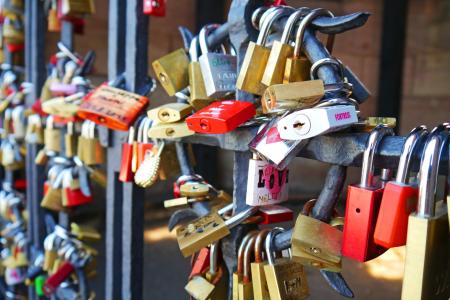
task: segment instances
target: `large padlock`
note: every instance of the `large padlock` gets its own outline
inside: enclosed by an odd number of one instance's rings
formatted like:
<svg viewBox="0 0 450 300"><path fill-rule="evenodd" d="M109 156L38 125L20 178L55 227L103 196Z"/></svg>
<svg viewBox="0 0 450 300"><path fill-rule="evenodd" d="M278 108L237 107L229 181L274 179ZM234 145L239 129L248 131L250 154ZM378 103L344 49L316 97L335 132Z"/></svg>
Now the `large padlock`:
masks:
<svg viewBox="0 0 450 300"><path fill-rule="evenodd" d="M147 14L153 16L160 17L164 17L166 13L166 0L143 0L143 10L144 14Z"/></svg>
<svg viewBox="0 0 450 300"><path fill-rule="evenodd" d="M257 211L257 208L249 208L233 216L225 221L221 216L232 209L232 205L228 205L216 213L212 213L197 219L184 226L179 227L176 233L179 246L182 253L185 257L189 256L210 244L230 234L230 229L237 225L252 215Z"/></svg>
<svg viewBox="0 0 450 300"><path fill-rule="evenodd" d="M295 48L294 46L293 56L287 59L285 68L283 81L284 83L308 80L309 79L311 64L306 56L302 55L302 51L304 36L304 34L308 26L316 17L321 16L326 16L333 17L333 14L328 10L322 8L318 8L312 10L307 16L302 19L298 28L296 35ZM330 49L334 40L334 35L329 35L327 45Z"/></svg>
<svg viewBox="0 0 450 300"><path fill-rule="evenodd" d="M236 81L237 76L236 72L237 64L237 59L234 55L212 52L210 52L208 48L207 41L208 34L216 29L221 25L218 24L211 24L203 27L199 34L199 41L202 54L199 58L200 67L202 72L206 93L208 97L216 99L225 97L235 91Z"/></svg>
<svg viewBox="0 0 450 300"><path fill-rule="evenodd" d="M395 181L388 182L385 186L378 216L374 233L374 239L375 243L386 248L389 248L406 245L406 240L409 215L415 211L417 204L418 188L415 182L409 184L409 172L413 155L418 154L418 150L428 133L425 126L419 126L412 130L405 141L400 158Z"/></svg>
<svg viewBox="0 0 450 300"><path fill-rule="evenodd" d="M189 50L189 54L191 61L189 64L189 78L190 96L188 100L191 105L197 110L201 109L206 106L210 104L213 100L207 96L206 91L205 84L199 61L199 46L198 37L194 37L191 42Z"/></svg>
<svg viewBox="0 0 450 300"><path fill-rule="evenodd" d="M309 295L309 290L305 271L303 265L294 261L290 258L283 258L275 259L273 252L273 242L276 234L282 232L284 229L276 227L268 234L266 241L266 254L269 262L264 267L265 275L271 300L293 299L306 299Z"/></svg>
<svg viewBox="0 0 450 300"><path fill-rule="evenodd" d="M297 22L307 13L311 10L303 6L296 11L289 17L287 21L280 40L275 40L272 46L261 82L267 86L271 86L275 84L282 84L285 70L286 60L293 55L294 47L290 45L289 41L293 30Z"/></svg>
<svg viewBox="0 0 450 300"><path fill-rule="evenodd" d="M252 103L239 101L226 100L215 102L186 118L186 122L189 129L198 133L221 134L226 133L233 130L253 117L256 113L255 107Z"/></svg>
<svg viewBox="0 0 450 300"><path fill-rule="evenodd" d="M285 169L303 147L307 145L308 141L303 139L295 140L285 140L281 139L279 132L277 128L278 123L281 119L281 117L274 117L271 121L261 126L260 130L254 138L249 144L249 149L263 159L272 163L277 169L281 170Z"/></svg>
<svg viewBox="0 0 450 300"><path fill-rule="evenodd" d="M426 144L420 166L419 177L419 186L417 212L409 216L406 249L405 269L402 290L402 300L427 299L447 299L450 294L450 261L449 224L446 205L441 201L436 200L436 194L439 166L441 162L447 162L449 138L448 131L443 135L439 134L431 135Z"/></svg>
<svg viewBox="0 0 450 300"><path fill-rule="evenodd" d="M269 163L263 160L258 159L255 154L254 157L249 160L249 168L247 182L246 205L257 206L277 204L288 200L288 196L289 188L288 181L289 169L279 170Z"/></svg>
<svg viewBox="0 0 450 300"><path fill-rule="evenodd" d="M178 92L189 86L188 69L189 63L189 59L184 49L178 49L153 62L152 66L157 77L163 87L166 91L169 96L174 96Z"/></svg>
<svg viewBox="0 0 450 300"><path fill-rule="evenodd" d="M342 232L335 226L343 225L341 221L338 217L334 217L329 224L309 216L309 214L316 200L310 200L305 205L301 214L298 215L294 228L291 240L292 250L292 258L306 266L311 266L316 268L334 272L340 272L342 267L342 256L341 252L342 240Z"/></svg>
<svg viewBox="0 0 450 300"><path fill-rule="evenodd" d="M392 129L380 124L370 133L364 153L363 160L360 185L349 185L348 190L342 244L342 255L359 261L364 262L377 257L387 250L380 246L375 244L373 236L380 206L384 188L374 185L373 180L374 171L373 160L384 136L394 135Z"/></svg>
<svg viewBox="0 0 450 300"><path fill-rule="evenodd" d="M278 123L277 127L281 138L287 140L308 139L323 134L340 130L358 122L357 112L355 106L351 105L332 105L334 106L317 107L296 111L282 118Z"/></svg>
<svg viewBox="0 0 450 300"><path fill-rule="evenodd" d="M253 94L262 95L266 87L261 81L270 53L270 49L266 47L266 42L271 28L274 22L290 13L291 9L279 7L274 10L264 19L256 43L250 40L236 83L237 88Z"/></svg>

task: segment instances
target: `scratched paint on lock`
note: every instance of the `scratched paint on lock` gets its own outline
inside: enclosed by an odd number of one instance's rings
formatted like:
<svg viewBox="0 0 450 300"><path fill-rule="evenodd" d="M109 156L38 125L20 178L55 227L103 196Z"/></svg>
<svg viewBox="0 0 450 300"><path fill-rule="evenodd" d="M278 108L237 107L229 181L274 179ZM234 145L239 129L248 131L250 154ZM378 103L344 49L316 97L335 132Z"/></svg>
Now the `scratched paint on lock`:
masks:
<svg viewBox="0 0 450 300"><path fill-rule="evenodd" d="M273 165L261 160L255 160L251 159L249 163L249 173L247 187L246 204L253 206L277 204L288 200L288 176L289 172L288 169L280 170L276 169Z"/></svg>

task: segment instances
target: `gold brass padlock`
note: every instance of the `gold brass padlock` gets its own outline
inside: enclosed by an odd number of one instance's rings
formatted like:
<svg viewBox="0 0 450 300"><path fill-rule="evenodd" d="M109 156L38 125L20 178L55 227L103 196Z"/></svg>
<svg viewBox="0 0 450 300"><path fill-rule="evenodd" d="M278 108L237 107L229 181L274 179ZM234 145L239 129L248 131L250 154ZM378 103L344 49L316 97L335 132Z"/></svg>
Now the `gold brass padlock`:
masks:
<svg viewBox="0 0 450 300"><path fill-rule="evenodd" d="M199 59L199 46L198 37L194 37L191 42L190 46L189 53L191 60L189 64L188 72L189 78L190 96L188 101L196 110L200 110L201 108L205 107L215 100L209 98L206 91L204 80L201 70Z"/></svg>
<svg viewBox="0 0 450 300"><path fill-rule="evenodd" d="M156 60L151 64L157 77L161 84L168 94L170 96L174 96L176 92L180 91L185 88L189 85L188 72L189 59L184 49L178 49Z"/></svg>
<svg viewBox="0 0 450 300"><path fill-rule="evenodd" d="M268 229L263 229L257 234L255 242L254 253L255 260L251 264L251 268L253 291L253 296L255 300L265 300L270 299L266 280L265 276L264 267L265 263L263 259L264 247L265 238L266 238L270 230Z"/></svg>
<svg viewBox="0 0 450 300"><path fill-rule="evenodd" d="M298 28L296 35L295 48L294 46L293 56L287 59L284 74L283 83L302 81L310 79L310 72L311 64L307 57L302 54L302 49L304 34L308 25L318 16L327 16L331 17L335 16L328 10L320 8L316 9L313 9L307 16L303 18ZM331 43L335 40L333 35L329 35L328 38L329 40L327 44L330 48L332 47ZM328 50L331 52L331 49Z"/></svg>
<svg viewBox="0 0 450 300"><path fill-rule="evenodd" d="M148 137L153 138L167 139L170 138L179 138L189 136L195 134L195 132L189 129L185 121L181 121L174 123L163 123L154 125L149 129L148 133Z"/></svg>
<svg viewBox="0 0 450 300"><path fill-rule="evenodd" d="M199 182L186 182L180 186L180 195L184 197L203 197L208 195L210 187L207 184Z"/></svg>
<svg viewBox="0 0 450 300"><path fill-rule="evenodd" d="M189 115L192 111L192 107L188 104L182 103L168 103L163 105L156 108L152 109L147 112L147 116L154 121L164 123L171 123L179 121L183 119Z"/></svg>
<svg viewBox="0 0 450 300"><path fill-rule="evenodd" d="M47 151L51 151L58 152L61 150L60 146L61 134L60 130L56 128L54 128L53 117L54 116L48 116L46 122L46 127L44 130L44 140L45 148Z"/></svg>

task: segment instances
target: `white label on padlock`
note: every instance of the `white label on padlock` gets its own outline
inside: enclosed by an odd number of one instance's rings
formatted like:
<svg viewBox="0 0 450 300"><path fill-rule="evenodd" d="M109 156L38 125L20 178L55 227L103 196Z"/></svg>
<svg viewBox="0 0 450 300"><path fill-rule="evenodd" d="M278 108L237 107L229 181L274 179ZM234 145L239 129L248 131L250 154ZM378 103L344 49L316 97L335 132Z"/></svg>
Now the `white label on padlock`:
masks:
<svg viewBox="0 0 450 300"><path fill-rule="evenodd" d="M5 276L4 274L5 281L7 285L16 285L21 283L25 281L26 277L26 272L21 268L6 268L5 271Z"/></svg>
<svg viewBox="0 0 450 300"><path fill-rule="evenodd" d="M246 204L252 206L257 206L277 204L288 200L288 169L280 170L276 169L273 165L261 160L250 159L249 164L249 169L247 185Z"/></svg>
<svg viewBox="0 0 450 300"><path fill-rule="evenodd" d="M306 109L294 112L281 119L278 123L277 127L281 138L288 140L295 140L306 139L323 134L339 130L352 124L358 122L358 119L355 107L351 105L337 105L335 106Z"/></svg>

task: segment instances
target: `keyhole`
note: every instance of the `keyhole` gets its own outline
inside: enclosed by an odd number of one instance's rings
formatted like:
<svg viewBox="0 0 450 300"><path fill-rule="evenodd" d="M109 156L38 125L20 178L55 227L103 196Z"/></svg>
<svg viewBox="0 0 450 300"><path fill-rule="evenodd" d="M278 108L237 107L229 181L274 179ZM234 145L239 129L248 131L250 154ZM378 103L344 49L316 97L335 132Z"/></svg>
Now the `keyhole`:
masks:
<svg viewBox="0 0 450 300"><path fill-rule="evenodd" d="M163 83L166 83L167 81L167 79L165 75L166 74L160 73L158 75L160 79Z"/></svg>
<svg viewBox="0 0 450 300"><path fill-rule="evenodd" d="M161 114L161 118L163 119L167 119L171 116L170 115L167 111L163 111Z"/></svg>
<svg viewBox="0 0 450 300"><path fill-rule="evenodd" d="M360 208L356 208L356 213L360 213Z"/></svg>
<svg viewBox="0 0 450 300"><path fill-rule="evenodd" d="M166 129L166 135L168 136L172 136L173 135L175 131L173 129L169 128L170 129Z"/></svg>
<svg viewBox="0 0 450 300"><path fill-rule="evenodd" d="M296 128L300 128L304 126L306 124L301 122L297 122L293 124L293 127Z"/></svg>

